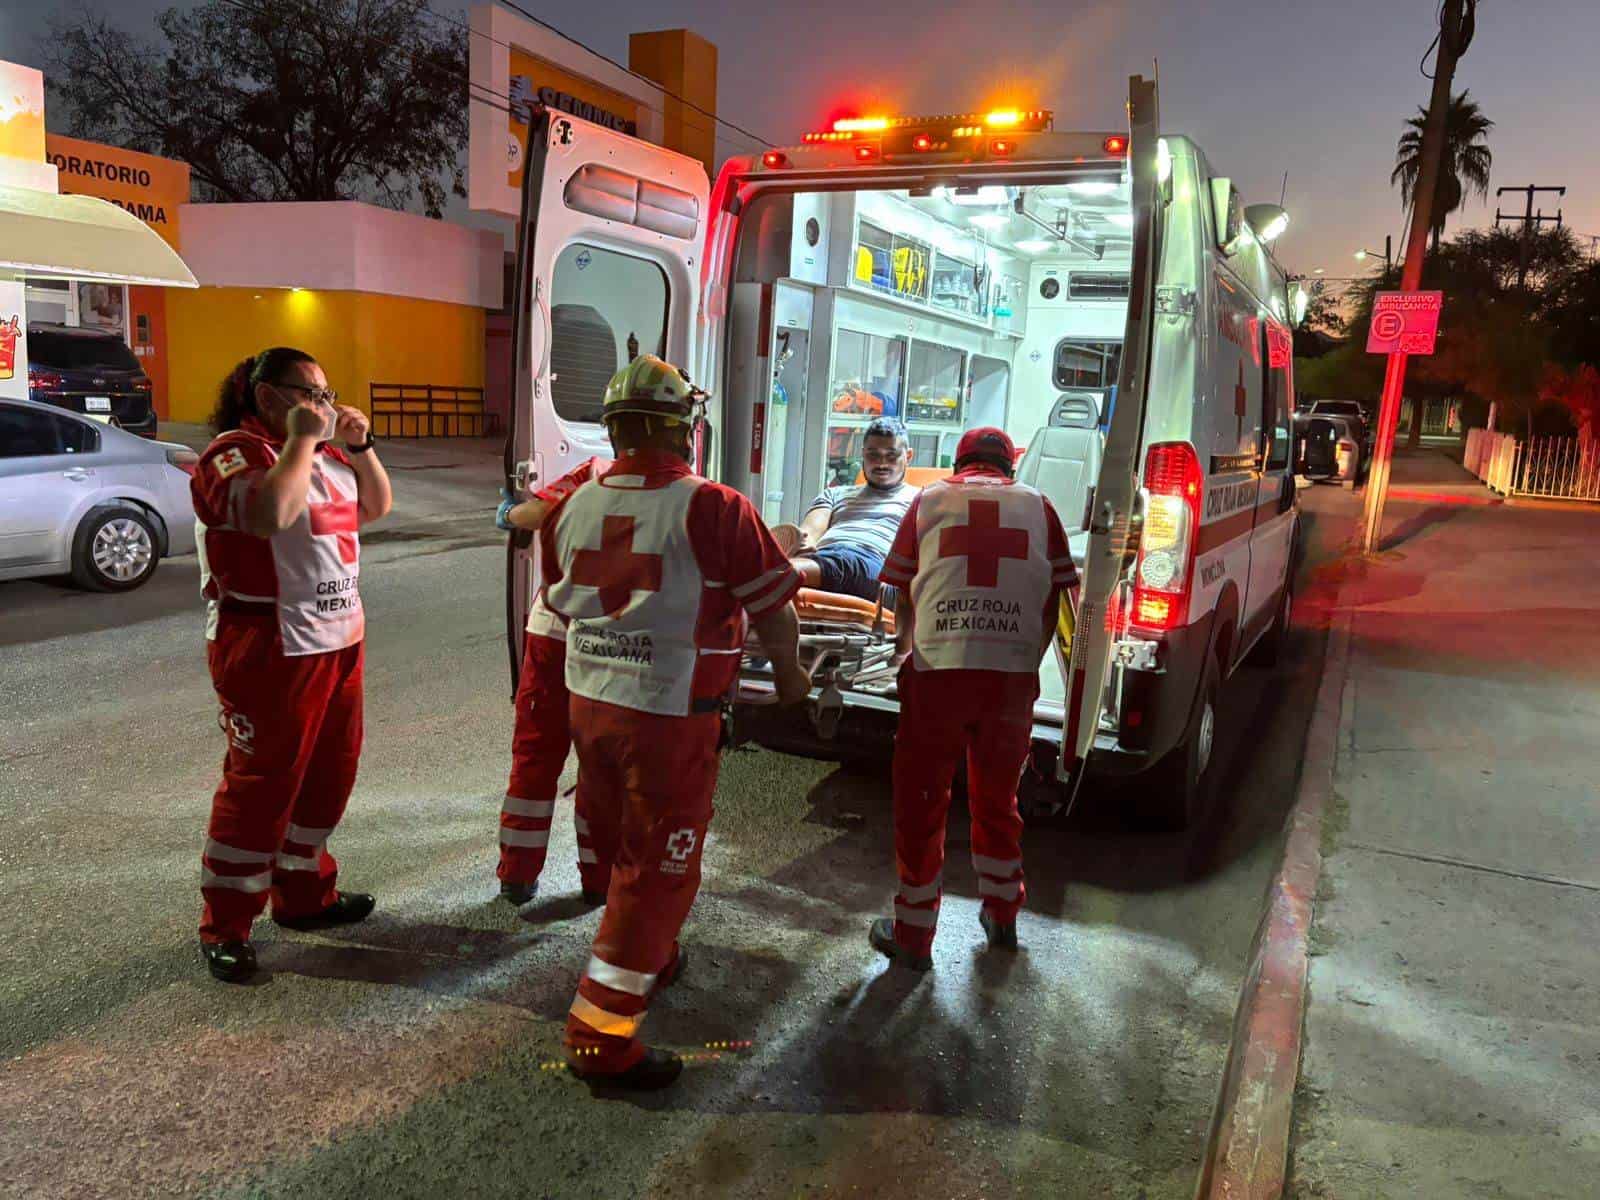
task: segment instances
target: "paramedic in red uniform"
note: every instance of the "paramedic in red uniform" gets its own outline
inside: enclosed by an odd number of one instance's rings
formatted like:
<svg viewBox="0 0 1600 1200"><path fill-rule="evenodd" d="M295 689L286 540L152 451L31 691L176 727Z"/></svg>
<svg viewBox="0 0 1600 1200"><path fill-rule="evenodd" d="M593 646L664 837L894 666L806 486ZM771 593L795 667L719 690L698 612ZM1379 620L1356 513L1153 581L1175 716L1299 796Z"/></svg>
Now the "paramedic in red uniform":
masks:
<svg viewBox="0 0 1600 1200"><path fill-rule="evenodd" d="M534 899L545 860L559 780L571 749L568 691L565 680L566 633L564 624L549 611L541 596L536 596L527 620L524 655L516 694L512 769L500 816L500 854L497 872L502 897L519 907ZM554 505L594 477L605 461L592 458L518 504L507 495L497 513L496 525L503 530L537 532ZM582 792L574 800L582 895L590 905L604 904L611 864L599 862L590 839Z"/></svg>
<svg viewBox="0 0 1600 1200"><path fill-rule="evenodd" d="M546 604L567 622L567 684L571 694L571 727L579 759L579 783L596 854L613 865L606 910L569 1014L566 1041L573 1071L585 1079L638 1090L667 1086L683 1066L676 1054L644 1046L637 1034L653 995L676 979L685 960L676 938L698 890L704 841L719 764L720 706L738 677L747 616L772 663L778 700L797 703L809 692L809 679L798 665L797 620L790 602L800 579L747 498L693 473L689 464L692 418L702 399L676 367L644 355L617 373L605 389L603 416L618 460L593 483L583 486L555 508L540 530Z"/></svg>
<svg viewBox="0 0 1600 1200"><path fill-rule="evenodd" d="M338 405L321 367L302 351L278 346L241 363L223 384L213 422L218 434L202 455L192 478L203 591L207 601L208 662L228 743L221 784L215 793L202 859L201 952L213 976L230 983L248 978L257 967L250 927L270 901L276 923L300 930L362 921L374 907L373 897L336 889L337 864L326 848L354 785L362 739L364 615L358 591L360 525L384 516L391 506L390 483L373 447L367 418L356 409Z"/></svg>
<svg viewBox="0 0 1600 1200"><path fill-rule="evenodd" d="M1055 632L1064 589L1075 604L1077 578L1063 526L1047 498L1012 478L1015 450L1010 438L997 428L968 431L958 444L954 475L921 491L903 521L882 574L882 582L902 590L897 619L897 653L908 658L899 675L900 714L893 767L895 843L899 884L894 917L873 922L870 944L893 960L921 971L929 968L942 887L945 835L952 779L963 755L966 759L973 859L981 902L980 920L991 947L1016 948L1016 917L1025 899L1016 788L1027 757L1040 662Z"/></svg>

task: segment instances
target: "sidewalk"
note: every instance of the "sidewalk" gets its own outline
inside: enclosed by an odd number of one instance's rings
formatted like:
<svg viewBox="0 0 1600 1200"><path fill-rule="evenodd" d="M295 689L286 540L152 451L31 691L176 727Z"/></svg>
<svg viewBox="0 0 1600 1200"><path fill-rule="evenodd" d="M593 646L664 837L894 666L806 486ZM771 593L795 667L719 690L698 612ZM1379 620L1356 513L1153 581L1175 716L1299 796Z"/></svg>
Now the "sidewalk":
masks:
<svg viewBox="0 0 1600 1200"><path fill-rule="evenodd" d="M1385 550L1370 567L1346 580L1340 601L1354 621L1332 806L1324 822L1324 869L1314 914L1310 983L1288 1195L1295 1197L1593 1197L1600 1192L1600 755L1600 512L1399 502L1389 504ZM1462 471L1435 451L1398 461L1395 480L1420 491L1456 490Z"/></svg>

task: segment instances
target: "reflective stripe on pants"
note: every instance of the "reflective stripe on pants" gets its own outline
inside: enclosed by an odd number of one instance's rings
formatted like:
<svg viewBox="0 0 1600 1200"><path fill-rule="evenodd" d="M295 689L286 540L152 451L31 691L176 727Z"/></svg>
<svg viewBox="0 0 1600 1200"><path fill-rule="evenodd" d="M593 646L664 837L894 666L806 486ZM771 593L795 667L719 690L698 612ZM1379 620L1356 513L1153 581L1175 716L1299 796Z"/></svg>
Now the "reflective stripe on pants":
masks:
<svg viewBox="0 0 1600 1200"><path fill-rule="evenodd" d="M979 869L979 891L984 909L1005 923L1013 921L1025 898L1021 867L1021 820L1016 807L1016 787L1029 750L1033 704L1037 694L1037 675L977 670L918 671L908 662L899 675L900 714L894 760L894 822L899 891L896 904L895 940L917 955L930 953L936 929L951 783L965 755L974 864Z"/></svg>
<svg viewBox="0 0 1600 1200"><path fill-rule="evenodd" d="M309 917L336 899L337 863L325 845L339 823L355 781L363 732L363 644L313 655L285 656L280 649L276 617L224 613L220 617L215 639L208 643L208 663L229 738L221 783L214 796L201 865L202 916L199 935L208 943L248 939L253 922L270 902L277 917Z"/></svg>
<svg viewBox="0 0 1600 1200"><path fill-rule="evenodd" d="M537 883L544 866L560 780L573 744L570 734L570 698L565 682L565 642L530 632L525 637L524 654L516 698L511 773L500 814L500 852L497 877L505 882L528 884ZM609 871L592 851L580 791L574 807L579 847L580 873L584 890L605 892L609 884Z"/></svg>
<svg viewBox="0 0 1600 1200"><path fill-rule="evenodd" d="M586 1074L618 1073L633 1065L644 1053L637 1034L660 976L676 956L677 935L698 891L702 853L719 763L720 717L715 713L673 717L644 713L574 696L571 715L579 761L579 794L587 797L585 817L599 857L612 859L612 880L607 907L568 1018L565 1040L572 1063Z"/></svg>

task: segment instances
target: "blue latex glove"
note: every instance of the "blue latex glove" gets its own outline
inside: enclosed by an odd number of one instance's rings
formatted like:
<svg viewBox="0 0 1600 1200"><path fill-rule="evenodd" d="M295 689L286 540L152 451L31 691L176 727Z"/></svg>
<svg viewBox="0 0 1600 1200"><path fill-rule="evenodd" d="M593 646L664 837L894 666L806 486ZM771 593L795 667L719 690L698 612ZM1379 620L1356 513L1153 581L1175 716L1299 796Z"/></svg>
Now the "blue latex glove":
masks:
<svg viewBox="0 0 1600 1200"><path fill-rule="evenodd" d="M516 528L509 520L509 514L511 510L518 502L506 488L502 487L499 492L502 498L495 515L495 527L502 531L511 532Z"/></svg>

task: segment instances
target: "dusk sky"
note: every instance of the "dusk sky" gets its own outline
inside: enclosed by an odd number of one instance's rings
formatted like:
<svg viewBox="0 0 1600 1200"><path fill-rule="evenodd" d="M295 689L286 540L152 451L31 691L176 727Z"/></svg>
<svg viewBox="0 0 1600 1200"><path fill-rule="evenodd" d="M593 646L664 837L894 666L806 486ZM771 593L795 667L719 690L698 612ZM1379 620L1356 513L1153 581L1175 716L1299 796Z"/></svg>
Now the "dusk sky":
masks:
<svg viewBox="0 0 1600 1200"><path fill-rule="evenodd" d="M1359 269L1350 256L1359 245L1381 250L1385 232L1403 238L1403 210L1388 180L1401 124L1430 94L1417 63L1434 32L1435 0L1351 0L1321 4L1228 0L1206 4L1151 0L1014 0L1009 5L825 1L805 8L708 0L611 0L589 4L524 2L524 7L606 54L626 60L628 32L686 25L720 46L720 114L777 142L791 141L844 105L872 111L941 112L977 109L999 99L1054 108L1058 128L1113 128L1121 123L1127 76L1160 63L1163 128L1195 137L1250 201L1275 200L1288 170L1287 204L1294 221L1279 250L1290 269L1348 275ZM1477 36L1455 76L1492 119L1493 185L1565 184L1565 221L1579 234L1600 236L1600 81L1593 56L1600 41L1600 5L1593 0L1481 0ZM47 0L0 0L0 55L37 65L46 14L59 6ZM151 17L167 4L146 0L99 0L129 28L152 29ZM1450 229L1493 223L1493 191L1486 206L1475 199ZM436 10L460 16L464 6L433 0ZM748 146L731 133L723 154Z"/></svg>

